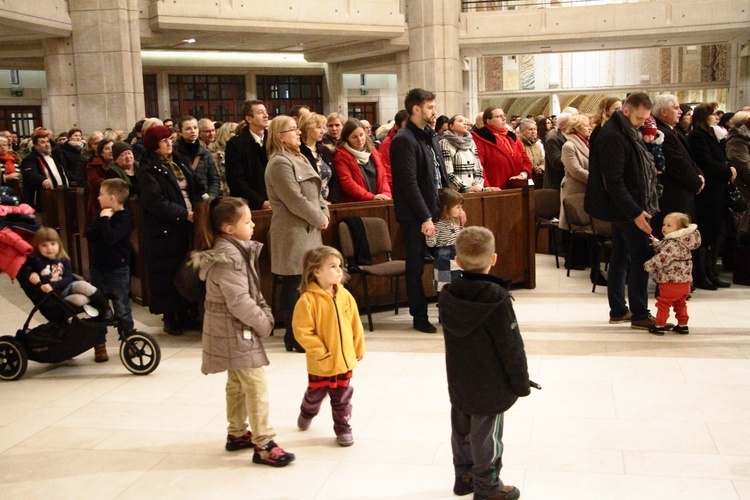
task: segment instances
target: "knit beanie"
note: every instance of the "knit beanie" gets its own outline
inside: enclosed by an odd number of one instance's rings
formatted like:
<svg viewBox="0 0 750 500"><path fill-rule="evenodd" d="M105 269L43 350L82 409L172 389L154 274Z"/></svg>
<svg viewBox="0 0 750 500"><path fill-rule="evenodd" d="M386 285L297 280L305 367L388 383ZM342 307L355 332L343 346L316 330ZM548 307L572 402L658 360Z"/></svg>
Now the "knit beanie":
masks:
<svg viewBox="0 0 750 500"><path fill-rule="evenodd" d="M146 150L155 151L159 148L159 142L163 139L171 137L172 134L169 128L162 125L156 125L147 129L144 135L143 143Z"/></svg>
<svg viewBox="0 0 750 500"><path fill-rule="evenodd" d="M114 143L112 147L113 161L117 161L118 157L124 152L129 150L129 152L133 150L131 145L123 141L119 141Z"/></svg>
<svg viewBox="0 0 750 500"><path fill-rule="evenodd" d="M651 115L645 121L641 130L643 136L657 136L657 126L655 120Z"/></svg>

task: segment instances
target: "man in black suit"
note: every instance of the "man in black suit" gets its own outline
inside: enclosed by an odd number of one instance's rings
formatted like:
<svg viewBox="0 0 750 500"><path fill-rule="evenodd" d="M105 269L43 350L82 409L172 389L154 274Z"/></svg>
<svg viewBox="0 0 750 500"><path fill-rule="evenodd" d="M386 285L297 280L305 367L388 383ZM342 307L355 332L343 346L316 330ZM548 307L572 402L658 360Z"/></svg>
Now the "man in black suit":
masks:
<svg viewBox="0 0 750 500"><path fill-rule="evenodd" d="M42 209L42 191L59 187L69 187L70 184L63 159L58 152L52 150L52 145L48 136L44 134L34 134L32 138L33 150L25 157L20 166L23 180L24 201L38 210Z"/></svg>
<svg viewBox="0 0 750 500"><path fill-rule="evenodd" d="M427 302L422 282L426 244L425 237L434 237L435 229L433 219L438 219L438 193L440 188L449 186L437 135L429 125L436 117L434 93L423 89L411 89L405 99L405 109L409 114L409 118L393 139L390 153L392 165L394 213L403 232L406 251L406 290L414 328L425 333L436 333L436 328L428 321Z"/></svg>
<svg viewBox="0 0 750 500"><path fill-rule="evenodd" d="M265 145L266 137L265 133L269 123L268 114L263 101L251 100L243 104L242 113L247 126L237 135L227 142L225 157L225 167L227 182L231 196L241 197L247 200L252 210L271 209L266 190L264 174L268 160Z"/></svg>

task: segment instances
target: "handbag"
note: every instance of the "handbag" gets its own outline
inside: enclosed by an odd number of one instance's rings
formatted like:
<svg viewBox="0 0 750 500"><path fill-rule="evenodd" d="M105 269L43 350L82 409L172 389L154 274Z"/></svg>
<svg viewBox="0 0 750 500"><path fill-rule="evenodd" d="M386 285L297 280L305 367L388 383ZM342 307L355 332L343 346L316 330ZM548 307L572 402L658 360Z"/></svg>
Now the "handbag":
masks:
<svg viewBox="0 0 750 500"><path fill-rule="evenodd" d="M738 186L734 182L729 182L725 191L724 199L726 206L735 212L740 213L746 211L748 208L748 204Z"/></svg>

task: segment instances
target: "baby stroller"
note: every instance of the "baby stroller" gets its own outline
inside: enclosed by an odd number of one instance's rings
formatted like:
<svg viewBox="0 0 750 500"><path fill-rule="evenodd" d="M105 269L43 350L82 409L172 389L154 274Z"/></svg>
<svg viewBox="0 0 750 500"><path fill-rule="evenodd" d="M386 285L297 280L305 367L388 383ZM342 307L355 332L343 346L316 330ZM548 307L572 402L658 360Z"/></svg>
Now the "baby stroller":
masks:
<svg viewBox="0 0 750 500"><path fill-rule="evenodd" d="M106 322L92 318L79 317L84 311L63 299L57 292L45 293L22 277L18 280L26 294L35 304L22 329L18 330L15 336L0 336L0 380L12 381L20 379L26 372L29 359L43 363L58 363L72 358L94 347L99 341L101 334L106 332L108 326L116 326L120 342L119 356L126 369L137 375L146 375L152 373L160 364L160 348L154 337L146 333L133 330L128 332L117 319ZM37 310L50 322L31 329L29 325Z"/></svg>

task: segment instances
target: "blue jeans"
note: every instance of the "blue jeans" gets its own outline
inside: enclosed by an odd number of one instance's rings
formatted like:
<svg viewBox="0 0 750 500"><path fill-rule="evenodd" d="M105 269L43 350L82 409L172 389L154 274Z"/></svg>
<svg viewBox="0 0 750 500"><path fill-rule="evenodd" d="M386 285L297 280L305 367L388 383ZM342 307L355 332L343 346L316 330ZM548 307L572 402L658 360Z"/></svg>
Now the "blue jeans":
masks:
<svg viewBox="0 0 750 500"><path fill-rule="evenodd" d="M91 283L99 290L105 294L114 294L117 298L112 301L114 313L117 319L122 321L122 325L127 333L134 329L134 325L129 297L130 291L130 279L131 277L129 265L112 271L100 271L93 267L91 269Z"/></svg>
<svg viewBox="0 0 750 500"><path fill-rule="evenodd" d="M650 314L648 306L648 288L649 274L644 269L644 263L652 257L652 252L649 235L638 228L634 222L614 223L612 229L612 249L607 278L608 288L608 297L611 317L624 316L629 311L625 298L626 279L627 280L628 298L633 321L647 319Z"/></svg>

